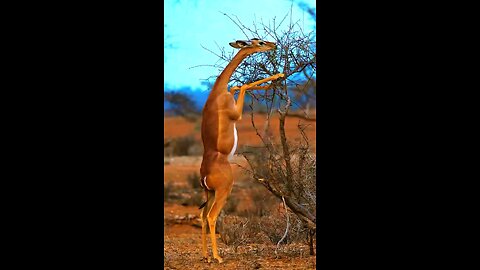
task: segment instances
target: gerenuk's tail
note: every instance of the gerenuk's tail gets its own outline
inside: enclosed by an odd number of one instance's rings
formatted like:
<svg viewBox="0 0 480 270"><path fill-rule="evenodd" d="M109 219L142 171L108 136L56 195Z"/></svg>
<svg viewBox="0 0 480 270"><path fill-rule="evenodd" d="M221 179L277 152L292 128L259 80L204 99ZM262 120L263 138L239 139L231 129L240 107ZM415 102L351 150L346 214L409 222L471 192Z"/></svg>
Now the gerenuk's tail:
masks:
<svg viewBox="0 0 480 270"><path fill-rule="evenodd" d="M203 206L204 208L207 203L207 201L203 203L199 208L200 210L201 208L202 210Z"/></svg>

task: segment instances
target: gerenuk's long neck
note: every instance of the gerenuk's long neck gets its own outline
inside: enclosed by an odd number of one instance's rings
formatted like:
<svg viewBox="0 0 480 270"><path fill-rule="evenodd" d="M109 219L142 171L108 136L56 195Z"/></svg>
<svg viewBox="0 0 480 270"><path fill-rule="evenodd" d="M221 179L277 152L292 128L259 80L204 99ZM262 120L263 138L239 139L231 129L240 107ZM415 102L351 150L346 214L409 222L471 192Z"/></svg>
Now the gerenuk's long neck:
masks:
<svg viewBox="0 0 480 270"><path fill-rule="evenodd" d="M240 50L229 63L218 77L211 91L210 95L215 95L221 93L227 89L228 82L229 82L232 75L235 70L246 57L247 57L248 53L243 50Z"/></svg>

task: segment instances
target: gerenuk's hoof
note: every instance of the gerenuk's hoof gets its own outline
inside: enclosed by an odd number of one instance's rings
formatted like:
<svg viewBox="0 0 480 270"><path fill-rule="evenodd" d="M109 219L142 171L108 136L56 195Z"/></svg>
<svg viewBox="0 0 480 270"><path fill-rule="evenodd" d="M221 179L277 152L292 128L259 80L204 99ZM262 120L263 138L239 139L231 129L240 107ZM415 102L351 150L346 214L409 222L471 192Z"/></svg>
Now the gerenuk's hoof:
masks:
<svg viewBox="0 0 480 270"><path fill-rule="evenodd" d="M218 261L218 263L223 263L223 259L221 257L218 257L214 259Z"/></svg>

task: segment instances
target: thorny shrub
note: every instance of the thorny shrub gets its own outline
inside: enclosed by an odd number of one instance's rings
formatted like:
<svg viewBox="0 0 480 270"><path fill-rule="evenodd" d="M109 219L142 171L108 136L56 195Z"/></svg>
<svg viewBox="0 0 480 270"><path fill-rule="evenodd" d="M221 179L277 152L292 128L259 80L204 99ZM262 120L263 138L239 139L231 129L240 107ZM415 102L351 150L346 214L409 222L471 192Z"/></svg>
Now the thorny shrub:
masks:
<svg viewBox="0 0 480 270"><path fill-rule="evenodd" d="M220 233L222 242L228 246L232 247L236 250L239 246L247 244L277 244L284 234L286 226L286 221L284 215L275 215L259 217L258 216L244 217L229 215L222 218L221 226L218 226L218 232ZM306 228L302 221L293 214L289 213L291 221L289 232L286 238L281 244L301 243L308 244L308 228Z"/></svg>

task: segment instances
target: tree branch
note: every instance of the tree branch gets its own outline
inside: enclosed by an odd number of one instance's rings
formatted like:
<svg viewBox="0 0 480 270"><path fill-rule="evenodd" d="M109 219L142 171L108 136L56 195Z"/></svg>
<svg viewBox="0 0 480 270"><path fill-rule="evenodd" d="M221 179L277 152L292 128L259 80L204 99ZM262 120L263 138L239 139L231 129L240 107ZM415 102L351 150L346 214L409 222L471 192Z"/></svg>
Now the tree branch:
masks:
<svg viewBox="0 0 480 270"><path fill-rule="evenodd" d="M285 232L282 238L278 241L277 246L275 252L277 259L278 257L277 251L278 249L280 244L286 237L288 233L288 230L290 225L289 221L289 217L287 208L284 197L282 195L282 200L284 205L285 213L287 220L287 224Z"/></svg>

